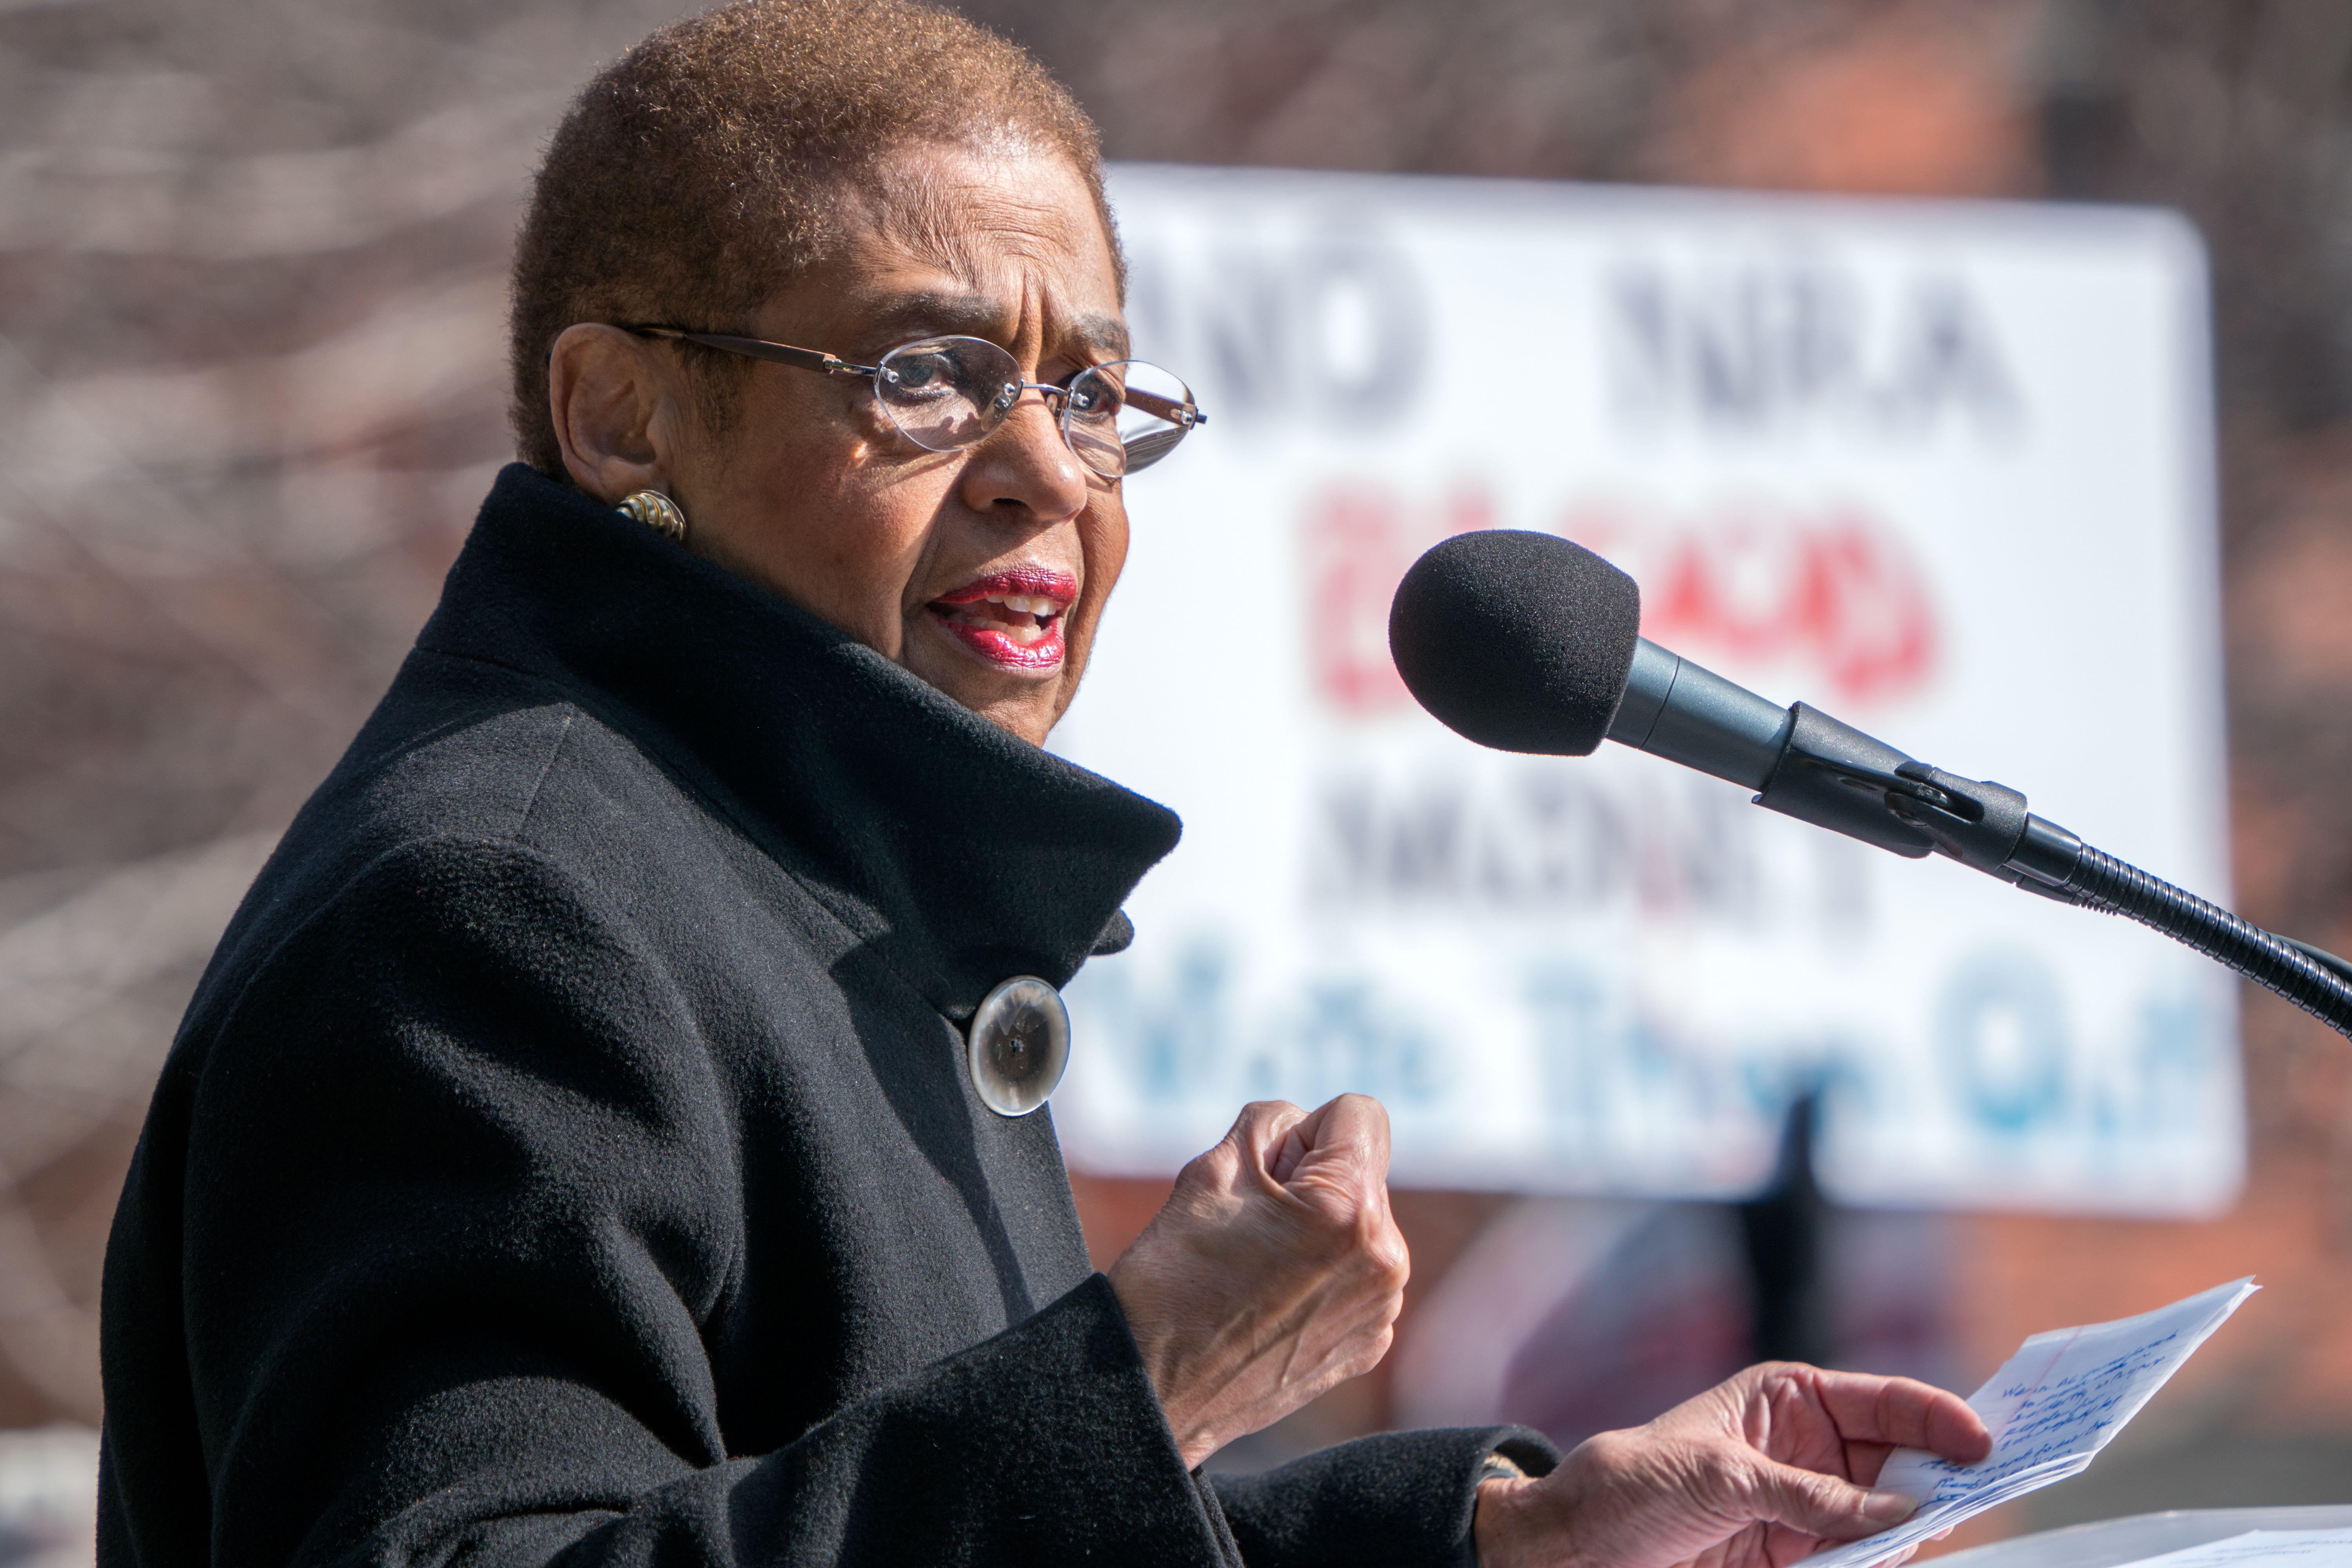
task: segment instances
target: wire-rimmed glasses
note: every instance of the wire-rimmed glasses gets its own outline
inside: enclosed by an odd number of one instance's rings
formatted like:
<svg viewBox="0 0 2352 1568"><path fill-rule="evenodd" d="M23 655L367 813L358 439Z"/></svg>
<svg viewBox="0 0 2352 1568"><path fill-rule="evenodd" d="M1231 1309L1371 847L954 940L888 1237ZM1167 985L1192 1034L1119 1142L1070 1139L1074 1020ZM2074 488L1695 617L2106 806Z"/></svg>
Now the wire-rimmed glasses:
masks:
<svg viewBox="0 0 2352 1568"><path fill-rule="evenodd" d="M830 353L747 337L658 325L633 325L623 329L639 336L691 342L717 350L845 378L870 378L876 397L896 427L918 446L931 451L951 451L982 441L1004 422L1025 392L1034 390L1057 409L1060 429L1070 449L1094 473L1114 480L1161 459L1206 418L1180 378L1145 361L1125 360L1087 367L1059 385L1025 381L1017 360L1000 344L966 335L924 338L890 350L874 365L854 364Z"/></svg>

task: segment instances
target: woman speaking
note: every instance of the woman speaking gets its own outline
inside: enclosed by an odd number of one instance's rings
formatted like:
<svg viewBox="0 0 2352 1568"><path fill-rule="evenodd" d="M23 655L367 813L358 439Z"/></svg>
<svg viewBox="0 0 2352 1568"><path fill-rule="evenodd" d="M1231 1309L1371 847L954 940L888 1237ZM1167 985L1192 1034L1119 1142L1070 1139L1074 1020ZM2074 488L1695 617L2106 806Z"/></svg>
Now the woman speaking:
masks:
<svg viewBox="0 0 2352 1568"><path fill-rule="evenodd" d="M1916 1384L1782 1365L1755 1369L1643 1428L1597 1436L1563 1461L1535 1434L1507 1427L1378 1436L1252 1479L1204 1478L1203 1458L1380 1360L1408 1268L1386 1194L1387 1122L1373 1101L1250 1105L1107 1277L1090 1272L1044 1096L1067 1047L1056 986L1127 938L1120 902L1179 836L1171 813L1040 749L1076 689L1127 548L1122 477L1174 448L1203 418L1178 377L1128 357L1118 253L1089 122L1030 58L970 24L900 0L749 0L656 33L588 86L551 142L518 245L511 337L520 462L501 474L411 657L350 752L298 817L226 933L157 1086L107 1256L100 1561L108 1565L527 1564L1779 1564L1899 1519L1908 1500L1867 1489L1893 1444L1975 1458L1986 1436L1960 1401Z"/></svg>

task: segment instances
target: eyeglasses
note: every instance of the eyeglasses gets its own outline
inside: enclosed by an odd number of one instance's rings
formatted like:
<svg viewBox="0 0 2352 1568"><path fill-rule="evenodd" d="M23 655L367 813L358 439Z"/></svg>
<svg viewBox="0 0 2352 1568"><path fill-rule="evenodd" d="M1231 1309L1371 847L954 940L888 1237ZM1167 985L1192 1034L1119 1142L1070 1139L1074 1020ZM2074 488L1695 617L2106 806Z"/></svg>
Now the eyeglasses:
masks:
<svg viewBox="0 0 2352 1568"><path fill-rule="evenodd" d="M1013 355L995 342L967 336L929 337L892 349L872 366L850 363L833 354L751 338L659 325L632 325L622 329L638 336L683 342L843 378L870 378L876 397L896 427L921 448L944 452L975 445L1001 426L1025 392L1034 390L1058 410L1060 430L1073 453L1092 471L1107 479L1119 479L1164 458L1205 417L1181 379L1146 361L1126 360L1088 367L1062 384L1026 382Z"/></svg>

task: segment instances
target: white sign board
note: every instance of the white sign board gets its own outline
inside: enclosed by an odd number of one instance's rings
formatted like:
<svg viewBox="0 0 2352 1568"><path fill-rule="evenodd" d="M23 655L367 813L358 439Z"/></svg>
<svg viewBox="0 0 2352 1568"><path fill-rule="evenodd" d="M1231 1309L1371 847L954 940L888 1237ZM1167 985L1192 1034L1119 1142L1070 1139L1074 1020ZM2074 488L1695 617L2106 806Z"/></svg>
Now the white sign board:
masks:
<svg viewBox="0 0 2352 1568"><path fill-rule="evenodd" d="M1766 1180L1790 1096L1811 1085L1823 1096L1820 1175L1835 1198L1863 1204L2208 1213L2234 1194L2243 1159L2232 982L2211 963L2124 921L2046 903L1944 860L1907 861L1751 806L1746 792L1614 745L1580 761L1488 753L1444 731L1402 690L1384 646L1391 591L1422 548L1469 527L1549 529L1594 546L1639 579L1645 635L1780 702L1804 700L1943 768L2009 783L2090 842L2212 898L2228 890L2204 268L2194 234L2168 215L2115 209L1828 200L1350 175L1127 167L1113 172L1139 352L1192 380L1211 421L1163 466L1129 482L1132 553L1058 750L1178 809L1186 840L1131 900L1138 943L1073 983L1076 1057L1055 1111L1074 1164L1103 1173L1165 1173L1216 1139L1245 1100L1367 1090L1390 1107L1399 1184L1734 1196Z"/></svg>

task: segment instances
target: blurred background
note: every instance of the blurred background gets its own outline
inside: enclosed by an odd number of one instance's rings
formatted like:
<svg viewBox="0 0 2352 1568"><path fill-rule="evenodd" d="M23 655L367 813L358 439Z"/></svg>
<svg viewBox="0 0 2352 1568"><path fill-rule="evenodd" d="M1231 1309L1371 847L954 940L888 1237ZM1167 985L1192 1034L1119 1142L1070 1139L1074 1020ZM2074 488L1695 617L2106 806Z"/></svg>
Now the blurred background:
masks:
<svg viewBox="0 0 2352 1568"><path fill-rule="evenodd" d="M504 270L526 175L570 92L606 58L684 7L635 0L0 0L0 1563L87 1562L97 1289L107 1225L154 1074L211 943L279 830L353 733L419 627L509 442L504 418ZM1198 0L1186 6L1000 0L963 9L1033 48L1076 89L1117 159L1827 192L2160 204L2195 222L2212 264L2235 900L2252 921L2342 951L2352 944L2352 0ZM2249 1271L2269 1285L2087 1476L1987 1517L1961 1540L2155 1508L2352 1500L2352 1045L2249 989L2242 1013L2250 1175L2236 1207L2210 1223L1831 1212L1820 1217L1822 1354L1972 1386L2030 1331L2126 1314ZM1415 1190L1396 1199L1416 1262L1397 1355L1232 1458L1250 1465L1392 1423L1507 1415L1573 1436L1643 1417L1744 1362L1759 1342L1746 1240L1774 1216L1736 1207ZM1099 1260L1113 1257L1157 1205L1165 1184L1078 1175L1082 1213Z"/></svg>

